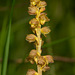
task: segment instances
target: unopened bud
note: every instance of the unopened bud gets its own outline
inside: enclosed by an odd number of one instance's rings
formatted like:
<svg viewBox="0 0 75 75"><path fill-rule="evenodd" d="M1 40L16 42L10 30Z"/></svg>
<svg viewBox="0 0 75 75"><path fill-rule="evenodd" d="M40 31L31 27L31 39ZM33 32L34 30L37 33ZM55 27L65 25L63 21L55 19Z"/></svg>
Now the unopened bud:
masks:
<svg viewBox="0 0 75 75"><path fill-rule="evenodd" d="M28 23L31 24L31 28L33 28L37 27L37 26L39 23L36 18L34 18Z"/></svg>
<svg viewBox="0 0 75 75"><path fill-rule="evenodd" d="M41 1L36 5L39 7L44 7L48 4L44 1Z"/></svg>
<svg viewBox="0 0 75 75"><path fill-rule="evenodd" d="M47 62L47 64L52 63L54 63L53 57L50 55L45 55L47 56L43 56L46 58Z"/></svg>
<svg viewBox="0 0 75 75"><path fill-rule="evenodd" d="M50 21L50 19L45 15L47 14L43 13L40 15L40 22L43 26L45 23L46 22Z"/></svg>
<svg viewBox="0 0 75 75"><path fill-rule="evenodd" d="M31 15L36 15L38 8L34 6L28 7L29 11L27 12Z"/></svg>
<svg viewBox="0 0 75 75"><path fill-rule="evenodd" d="M38 74L34 69L30 69L28 70L26 75L38 75Z"/></svg>
<svg viewBox="0 0 75 75"><path fill-rule="evenodd" d="M43 66L45 63L46 62L44 57L42 56L41 55L38 59L37 64Z"/></svg>
<svg viewBox="0 0 75 75"><path fill-rule="evenodd" d="M32 64L34 64L34 59L33 59L28 56L25 60L26 63L29 62Z"/></svg>
<svg viewBox="0 0 75 75"><path fill-rule="evenodd" d="M37 52L37 50L34 50L34 49L30 51L29 56L26 58L25 62L29 62L29 60L31 64L34 64L35 61L37 64L37 56L40 56L40 53ZM41 51L41 50L40 49L40 51Z"/></svg>
<svg viewBox="0 0 75 75"><path fill-rule="evenodd" d="M36 36L34 34L30 34L26 36L26 40L30 42L30 43L35 41L36 40Z"/></svg>
<svg viewBox="0 0 75 75"><path fill-rule="evenodd" d="M30 59L31 58L35 58L33 57L37 56L37 51L35 50L31 50L29 54Z"/></svg>
<svg viewBox="0 0 75 75"><path fill-rule="evenodd" d="M41 33L44 34L44 35L49 33L50 32L52 31L48 28L50 27L44 27L42 28L41 29Z"/></svg>

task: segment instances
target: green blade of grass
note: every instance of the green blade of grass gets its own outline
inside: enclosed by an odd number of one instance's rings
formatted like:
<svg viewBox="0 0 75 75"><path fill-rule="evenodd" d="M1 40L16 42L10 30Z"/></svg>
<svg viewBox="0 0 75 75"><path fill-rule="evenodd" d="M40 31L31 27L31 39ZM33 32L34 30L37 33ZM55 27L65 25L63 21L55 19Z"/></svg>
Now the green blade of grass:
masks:
<svg viewBox="0 0 75 75"><path fill-rule="evenodd" d="M50 43L43 45L43 48L52 46L53 45L64 42L65 41L69 40L73 38L75 38L75 36L70 36L72 37L68 37L58 40L54 41Z"/></svg>
<svg viewBox="0 0 75 75"><path fill-rule="evenodd" d="M0 54L1 52L0 56L1 55L4 48L5 43L6 41L6 37L7 31L6 26L8 21L8 17L9 9L5 12L3 23L0 35ZM9 6L9 0L7 0L6 6Z"/></svg>
<svg viewBox="0 0 75 75"><path fill-rule="evenodd" d="M1 32L0 35L0 56L2 56L2 52L4 48L4 46L6 39L6 35L7 31L6 30L6 26L8 18L8 17L7 13L4 18L4 19Z"/></svg>
<svg viewBox="0 0 75 75"><path fill-rule="evenodd" d="M11 9L9 21L8 28L7 36L5 48L3 56L3 61L2 66L1 75L6 75L7 67L8 57L9 53L9 49L10 37L11 25L12 18L14 5L15 4L15 0L13 0L12 7Z"/></svg>

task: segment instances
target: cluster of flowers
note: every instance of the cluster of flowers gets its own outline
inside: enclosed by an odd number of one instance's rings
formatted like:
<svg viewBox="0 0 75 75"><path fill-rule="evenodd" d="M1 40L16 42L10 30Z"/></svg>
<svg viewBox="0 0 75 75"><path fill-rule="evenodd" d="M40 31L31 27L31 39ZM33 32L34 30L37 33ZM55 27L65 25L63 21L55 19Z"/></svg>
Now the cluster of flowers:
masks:
<svg viewBox="0 0 75 75"><path fill-rule="evenodd" d="M45 1L35 0L30 0L30 7L28 7L29 11L27 12L31 15L36 15L36 17L30 20L29 24L31 25L31 28L34 34L31 34L27 35L26 40L31 43L32 42L34 42L37 47L39 45L39 41L37 40L39 40L37 36L39 32L38 31L37 29L39 28L40 31L44 36L50 32L52 31L47 27L42 27L41 29L41 25L44 25L46 21L47 22L51 20L49 18L48 20L47 14L42 11L45 11L45 6L47 5ZM31 64L34 64L35 61L37 65L41 66L40 70L44 71L44 72L50 69L50 67L48 67L49 62L50 63L54 63L53 58L51 55L41 56L41 54L42 50L41 49L39 53L37 50L37 48L32 50L31 50L28 57L27 57L26 61L30 61ZM30 69L29 69L26 75L38 75L38 72L34 71L36 70ZM42 38L40 38L41 42L41 46L43 43Z"/></svg>

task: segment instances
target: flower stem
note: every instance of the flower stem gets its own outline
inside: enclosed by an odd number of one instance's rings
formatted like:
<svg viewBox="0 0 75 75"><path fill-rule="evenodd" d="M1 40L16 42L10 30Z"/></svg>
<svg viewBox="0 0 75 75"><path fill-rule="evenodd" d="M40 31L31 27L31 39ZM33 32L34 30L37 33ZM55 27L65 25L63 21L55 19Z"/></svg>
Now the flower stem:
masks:
<svg viewBox="0 0 75 75"><path fill-rule="evenodd" d="M39 19L40 14L39 7L37 13L36 18L39 22L39 23L36 29L36 33L38 41L36 45L36 49L39 54L41 55L41 27ZM40 70L41 66L37 65L38 75L42 75L42 71L41 68ZM37 59L38 61L38 56Z"/></svg>
<svg viewBox="0 0 75 75"><path fill-rule="evenodd" d="M42 68L38 65L37 64L38 74L38 75L42 75L42 70L39 68Z"/></svg>
<svg viewBox="0 0 75 75"><path fill-rule="evenodd" d="M39 28L37 28L37 33L38 43L36 47L37 48L37 52L41 55L41 38L40 40L41 36L40 38L41 34L41 24ZM42 70L39 68L42 68L38 65L37 64L38 75L42 75ZM37 59L38 61L38 56Z"/></svg>

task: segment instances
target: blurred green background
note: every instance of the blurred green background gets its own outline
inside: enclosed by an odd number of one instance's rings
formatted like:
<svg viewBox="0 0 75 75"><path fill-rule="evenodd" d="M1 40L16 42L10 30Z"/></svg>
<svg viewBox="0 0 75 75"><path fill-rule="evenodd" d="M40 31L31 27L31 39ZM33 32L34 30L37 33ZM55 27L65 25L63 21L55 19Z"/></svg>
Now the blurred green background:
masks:
<svg viewBox="0 0 75 75"><path fill-rule="evenodd" d="M51 20L51 21L45 24L45 26L49 26L51 29L51 33L45 38L42 34L42 37L45 42L44 41L44 46L42 46L43 53L41 54L44 55L49 54L54 56L54 57L58 56L56 60L55 58L55 63L49 65L51 69L43 74L44 75L75 75L75 59L72 63L72 60L67 61L60 61L59 58L60 56L65 58L66 57L71 58L75 58L75 0L46 0L46 1L48 5L46 7L46 12ZM5 49L7 38L9 28L8 28L10 20L11 22L11 28L9 52L9 59L7 69L7 75L26 75L27 70L32 68L36 70L36 64L32 65L29 63L24 63L24 61L21 63L19 59L24 60L28 55L30 51L30 50L35 48L33 44L31 43L30 45L25 39L26 35L32 33L31 29L30 31L30 26L28 22L35 16L31 16L28 14L29 0L15 0L15 4L13 12L13 17L10 17L10 13L12 4L12 0L0 0L0 75L1 75L2 59L4 59L3 57L5 50ZM60 59L62 60L62 58ZM13 19L10 19L11 18Z"/></svg>

